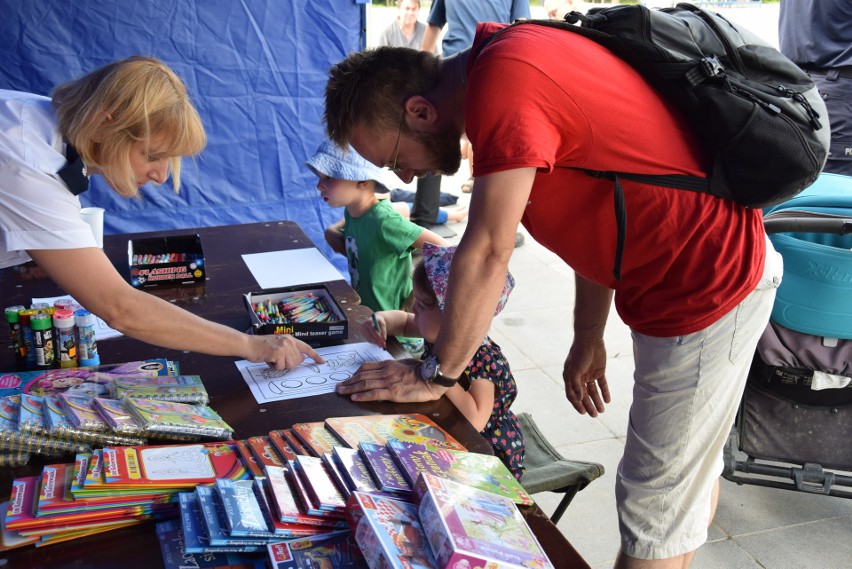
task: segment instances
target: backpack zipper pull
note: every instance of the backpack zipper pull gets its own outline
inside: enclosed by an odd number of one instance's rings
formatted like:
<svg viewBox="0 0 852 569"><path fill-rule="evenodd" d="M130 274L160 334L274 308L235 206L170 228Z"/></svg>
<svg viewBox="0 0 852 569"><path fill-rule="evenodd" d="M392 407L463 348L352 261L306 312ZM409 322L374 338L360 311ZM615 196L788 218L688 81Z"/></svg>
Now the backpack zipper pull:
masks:
<svg viewBox="0 0 852 569"><path fill-rule="evenodd" d="M802 94L791 89L783 85L779 85L775 88L779 93L792 99L801 105L810 119L810 123L814 130L819 130L822 126L819 120L820 116L810 105L806 99Z"/></svg>

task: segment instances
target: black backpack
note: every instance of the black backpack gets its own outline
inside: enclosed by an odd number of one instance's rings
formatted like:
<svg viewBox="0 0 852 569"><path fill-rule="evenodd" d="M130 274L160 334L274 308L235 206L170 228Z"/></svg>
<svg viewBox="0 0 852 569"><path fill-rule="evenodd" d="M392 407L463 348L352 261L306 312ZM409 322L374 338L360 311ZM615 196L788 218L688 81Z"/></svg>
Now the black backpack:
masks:
<svg viewBox="0 0 852 569"><path fill-rule="evenodd" d="M785 56L752 33L717 14L708 12L688 3L680 3L676 7L651 10L640 4L591 9L587 14L570 12L564 22L549 20L520 20L512 26L534 24L555 27L585 36L604 46L635 68L672 104L679 108L692 124L713 159L713 167L707 179L681 175L643 175L634 173L585 171L591 175L615 179L619 237L614 274L619 278L626 215L619 178L681 189L704 192L734 201L746 207L764 207L785 201L813 183L821 171L827 157L830 133L825 105L810 77ZM482 43L480 50L505 30L501 30Z"/></svg>

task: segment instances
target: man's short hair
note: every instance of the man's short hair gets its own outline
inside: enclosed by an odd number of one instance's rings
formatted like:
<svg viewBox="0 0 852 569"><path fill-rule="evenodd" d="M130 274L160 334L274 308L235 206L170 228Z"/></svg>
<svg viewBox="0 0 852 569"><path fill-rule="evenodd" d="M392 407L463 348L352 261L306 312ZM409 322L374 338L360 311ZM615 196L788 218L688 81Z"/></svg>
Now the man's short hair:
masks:
<svg viewBox="0 0 852 569"><path fill-rule="evenodd" d="M342 148L350 143L353 129L356 125L365 124L370 128L397 128L400 123L404 102L414 95L426 95L436 86L439 79L438 58L430 53L408 48L383 46L373 49L352 53L329 70L329 79L325 91L325 112L323 117L329 138Z"/></svg>

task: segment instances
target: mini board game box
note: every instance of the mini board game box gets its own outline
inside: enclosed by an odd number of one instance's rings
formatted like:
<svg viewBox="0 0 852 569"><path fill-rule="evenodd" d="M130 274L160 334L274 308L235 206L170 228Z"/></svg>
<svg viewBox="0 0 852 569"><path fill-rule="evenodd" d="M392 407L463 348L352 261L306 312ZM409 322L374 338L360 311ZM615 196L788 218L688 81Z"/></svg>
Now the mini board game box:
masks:
<svg viewBox="0 0 852 569"><path fill-rule="evenodd" d="M435 569L435 561L418 518L416 505L379 495L354 492L347 501L356 541L370 568L399 569Z"/></svg>
<svg viewBox="0 0 852 569"><path fill-rule="evenodd" d="M348 320L343 310L325 285L313 284L264 290L245 294L244 299L246 307L249 312L255 334L289 334L308 343L348 339Z"/></svg>
<svg viewBox="0 0 852 569"><path fill-rule="evenodd" d="M132 286L139 288L166 285L183 285L204 282L206 278L206 268L200 236L198 234L128 240L128 259L130 270L130 282Z"/></svg>
<svg viewBox="0 0 852 569"><path fill-rule="evenodd" d="M415 496L419 504L418 516L439 568L444 569L465 565L471 567L487 567L491 569L523 569L534 567L541 569L550 569L554 567L513 501L508 498L422 472L415 485Z"/></svg>

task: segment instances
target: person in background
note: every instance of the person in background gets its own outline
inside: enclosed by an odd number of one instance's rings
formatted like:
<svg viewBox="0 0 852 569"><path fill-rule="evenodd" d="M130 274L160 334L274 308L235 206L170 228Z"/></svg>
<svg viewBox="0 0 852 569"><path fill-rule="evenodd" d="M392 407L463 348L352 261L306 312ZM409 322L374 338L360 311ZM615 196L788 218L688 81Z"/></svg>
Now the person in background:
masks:
<svg viewBox="0 0 852 569"><path fill-rule="evenodd" d="M444 58L449 57L472 45L476 27L479 22L510 23L517 19L530 17L529 0L496 0L485 2L478 0L434 0L427 18L428 28L421 49L430 53L434 52L442 29L446 25L447 29L441 43L441 51ZM417 198L412 213L412 219L419 223L423 220L432 223L437 216L438 200L440 189L440 177L433 174L418 179ZM461 150L472 165L474 149L463 132L460 140ZM467 194L474 188L473 166L470 166L471 175L460 189ZM517 232L515 238L515 246L521 246L524 241L523 233Z"/></svg>
<svg viewBox="0 0 852 569"><path fill-rule="evenodd" d="M354 149L342 150L326 139L306 164L318 177L317 188L324 202L333 208L344 207L344 218L326 228L325 237L332 249L347 257L352 286L360 295L362 304L375 311L403 309L411 293L412 252L429 242L439 245L447 245L442 237L405 219L395 211L388 200L380 200L375 193L382 170L363 159Z"/></svg>
<svg viewBox="0 0 852 569"><path fill-rule="evenodd" d="M386 188L382 187L377 187L376 193L379 200L389 200L394 210L400 214L404 219L410 219L411 211L413 207L413 202L409 201L394 201L392 192ZM468 208L464 206L452 209L450 208L440 207L438 212L437 223L442 224L449 222L460 222L466 220L468 213Z"/></svg>
<svg viewBox="0 0 852 569"><path fill-rule="evenodd" d="M278 370L298 366L306 354L315 360L320 356L308 345L290 336L253 336L201 318L155 296L136 289L126 282L96 243L90 227L81 217L79 194L88 189L88 176L100 174L117 194L131 199L148 183L162 184L171 176L175 191L179 191L181 157L197 155L206 146L206 136L200 119L187 94L185 86L170 68L154 58L135 56L109 64L82 77L54 88L52 98L0 89L0 269L33 261L60 287L113 328L130 337L159 346L214 355L239 357L254 362L267 362Z"/></svg>
<svg viewBox="0 0 852 569"><path fill-rule="evenodd" d="M418 19L420 0L395 0L399 12L397 17L382 33L378 41L378 46L406 47L414 49L420 49L426 32L426 25Z"/></svg>
<svg viewBox="0 0 852 569"><path fill-rule="evenodd" d="M634 362L633 393L615 490L621 540L616 568L688 568L696 550L705 542L717 502L724 448L739 405L756 345L768 322L783 267L765 233L761 211L704 193L672 189L622 179L624 212L622 231L615 210L616 185L612 180L586 175L584 169L707 177L713 160L683 117L635 70L604 47L587 38L547 26L480 24L473 47L443 60L425 53L391 47L352 53L330 69L325 95L327 133L339 145L350 145L376 166L391 166L404 182L425 171L452 174L460 168L459 136L465 131L476 151L475 180L467 226L456 251L446 293L441 327L427 359L368 362L336 390L357 400L428 401L441 397L461 376L488 331L502 290L519 221L544 246L570 265L575 277L573 328L552 341L570 345L562 373L566 398L575 411L596 417L610 401L604 332L613 301L619 316L632 330Z"/></svg>
<svg viewBox="0 0 852 569"><path fill-rule="evenodd" d="M463 381L455 384L445 394L477 430L488 440L498 457L519 480L522 476L525 450L523 435L517 418L510 408L517 395L517 385L508 363L499 346L486 336L465 369ZM456 247L439 247L425 242L421 261L415 267L413 275L414 301L411 312L395 311L383 311L376 314L376 326L371 322L365 322L362 330L368 341L384 347L388 335L425 338L426 344L424 354L428 359L432 345L440 330L449 274ZM502 310L514 285L514 279L508 273L494 316Z"/></svg>
<svg viewBox="0 0 852 569"><path fill-rule="evenodd" d="M810 75L825 101L831 132L831 140L828 158L823 171L852 176L852 0L782 0L780 4L779 23L780 51Z"/></svg>

